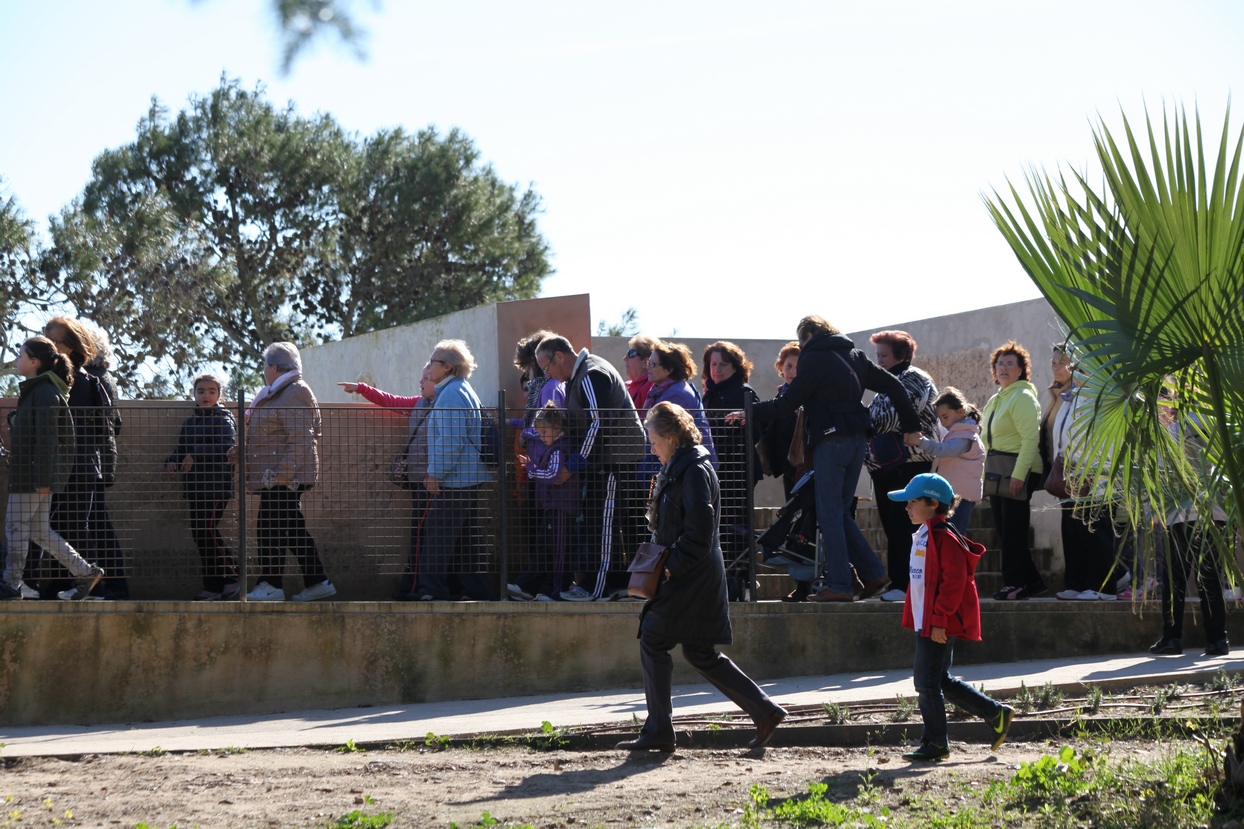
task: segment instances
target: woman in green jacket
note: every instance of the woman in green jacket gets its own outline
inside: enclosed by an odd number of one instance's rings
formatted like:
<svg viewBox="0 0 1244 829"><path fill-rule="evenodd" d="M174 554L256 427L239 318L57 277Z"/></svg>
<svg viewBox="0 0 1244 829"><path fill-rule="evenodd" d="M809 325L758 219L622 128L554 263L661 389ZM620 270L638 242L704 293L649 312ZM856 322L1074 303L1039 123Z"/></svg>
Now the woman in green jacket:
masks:
<svg viewBox="0 0 1244 829"><path fill-rule="evenodd" d="M20 349L16 364L17 373L22 377L17 407L11 416L9 486L6 519L7 552L1 597L21 599L22 575L30 540L60 561L78 581L73 588L59 593L62 600L84 599L104 574L101 568L87 562L58 534L50 528L49 515L52 493L63 491L76 457L76 438L68 401L72 369L67 358L57 352L55 344L45 337L32 337Z"/></svg>
<svg viewBox="0 0 1244 829"><path fill-rule="evenodd" d="M1031 495L1042 485L1044 467L1039 452L1041 421L1041 408L1037 391L1030 379L1031 358L1025 348L1012 340L994 351L991 357L991 367L994 379L1000 389L987 403L983 411L982 438L987 451L1008 453L1016 455L1014 470L1008 484L1012 498L990 496L991 513L1002 544L1002 571L1004 587L993 595L995 600L1018 600L1043 595L1047 589L1042 577L1034 565L1028 543Z"/></svg>

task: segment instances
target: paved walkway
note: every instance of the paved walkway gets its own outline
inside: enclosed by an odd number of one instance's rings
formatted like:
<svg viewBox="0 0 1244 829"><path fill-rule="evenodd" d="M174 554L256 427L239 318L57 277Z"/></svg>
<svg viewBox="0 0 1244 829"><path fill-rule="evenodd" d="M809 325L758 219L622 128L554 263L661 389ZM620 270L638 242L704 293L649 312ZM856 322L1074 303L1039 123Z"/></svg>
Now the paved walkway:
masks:
<svg viewBox="0 0 1244 829"><path fill-rule="evenodd" d="M355 743L382 743L400 740L423 740L428 733L450 736L538 730L545 720L559 727L632 722L632 716L644 717L645 707L641 689L297 712L274 715L223 716L194 721L94 726L55 726L0 729L1 756L33 756L139 752L159 747L170 752L234 747L267 748ZM1144 683L1163 684L1211 676L1220 670L1244 671L1244 652L1210 659L1188 651L1182 658L1130 655L963 666L955 672L974 685L983 683L987 691L1017 691L1021 683L1038 688L1048 682L1068 688L1091 682L1106 687ZM886 672L789 678L762 683L768 693L781 704L817 704L823 702L892 701L896 695L914 696L910 671L895 670ZM709 685L687 685L674 688L675 715L702 714L732 710L733 706Z"/></svg>

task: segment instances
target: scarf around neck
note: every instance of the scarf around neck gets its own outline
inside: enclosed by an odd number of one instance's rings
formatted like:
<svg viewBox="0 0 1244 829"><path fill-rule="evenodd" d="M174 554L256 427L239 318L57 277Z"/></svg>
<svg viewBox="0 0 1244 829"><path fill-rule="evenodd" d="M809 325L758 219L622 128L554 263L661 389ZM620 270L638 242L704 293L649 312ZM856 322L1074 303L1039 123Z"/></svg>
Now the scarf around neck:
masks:
<svg viewBox="0 0 1244 829"><path fill-rule="evenodd" d="M286 387L302 377L301 370L292 370L281 375L270 385L263 387L252 400L248 406L245 417L248 426L253 410L266 399L273 397Z"/></svg>

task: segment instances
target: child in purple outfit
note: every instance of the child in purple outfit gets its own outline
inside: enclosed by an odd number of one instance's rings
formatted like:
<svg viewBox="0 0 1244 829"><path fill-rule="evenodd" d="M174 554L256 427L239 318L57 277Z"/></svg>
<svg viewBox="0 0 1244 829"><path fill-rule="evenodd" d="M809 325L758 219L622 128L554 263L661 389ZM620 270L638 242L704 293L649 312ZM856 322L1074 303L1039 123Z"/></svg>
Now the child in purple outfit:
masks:
<svg viewBox="0 0 1244 829"><path fill-rule="evenodd" d="M512 599L525 600L531 598L531 590L536 591L535 600L550 601L562 591L566 553L571 521L579 509L578 477L566 467L565 460L573 450L565 433L565 413L551 401L535 414L532 427L522 431L527 449L520 459L534 484L536 505L540 509L542 524L552 536L554 554L551 581L547 572L533 572L522 575L507 589Z"/></svg>

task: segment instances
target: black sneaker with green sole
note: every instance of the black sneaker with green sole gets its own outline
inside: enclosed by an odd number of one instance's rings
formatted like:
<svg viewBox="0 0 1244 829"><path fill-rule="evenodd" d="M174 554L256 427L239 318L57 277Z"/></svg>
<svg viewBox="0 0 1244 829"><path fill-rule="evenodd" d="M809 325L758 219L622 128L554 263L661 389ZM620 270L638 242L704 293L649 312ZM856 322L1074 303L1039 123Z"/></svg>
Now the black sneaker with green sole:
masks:
<svg viewBox="0 0 1244 829"><path fill-rule="evenodd" d="M923 762L938 761L946 759L951 755L947 746L940 746L929 742L925 742L918 748L914 750L903 754L902 758L910 762Z"/></svg>
<svg viewBox="0 0 1244 829"><path fill-rule="evenodd" d="M1002 705L998 713L989 722L990 725L994 732L995 738L991 746L991 750L996 751L1005 741L1014 716L1014 710L1011 706Z"/></svg>

